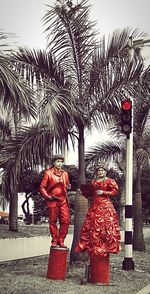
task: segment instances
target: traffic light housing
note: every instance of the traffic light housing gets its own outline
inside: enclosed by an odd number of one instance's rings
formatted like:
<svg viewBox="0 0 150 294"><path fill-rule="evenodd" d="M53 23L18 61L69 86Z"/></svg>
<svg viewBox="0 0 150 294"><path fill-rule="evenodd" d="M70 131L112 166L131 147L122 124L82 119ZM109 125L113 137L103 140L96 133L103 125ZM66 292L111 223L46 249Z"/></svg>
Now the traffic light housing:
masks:
<svg viewBox="0 0 150 294"><path fill-rule="evenodd" d="M126 134L128 137L129 135L132 131L132 101L128 99L123 101L122 100L121 107L121 129L122 133Z"/></svg>

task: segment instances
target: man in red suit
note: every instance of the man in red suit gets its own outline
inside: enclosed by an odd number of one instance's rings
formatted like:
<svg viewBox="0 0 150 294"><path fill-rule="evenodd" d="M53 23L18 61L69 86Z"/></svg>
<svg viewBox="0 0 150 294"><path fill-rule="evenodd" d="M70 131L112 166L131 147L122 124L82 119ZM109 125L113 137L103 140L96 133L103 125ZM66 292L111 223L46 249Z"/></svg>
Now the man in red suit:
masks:
<svg viewBox="0 0 150 294"><path fill-rule="evenodd" d="M64 244L64 240L66 236L68 231L70 218L68 198L67 197L67 189L70 189L71 184L70 186L69 180L68 173L62 169L62 166L64 161L64 157L61 155L56 155L52 158L52 162L53 166L50 169L46 170L40 185L40 192L43 197L46 201L46 204L48 208L49 224L50 233L52 237L52 242L51 246L54 247L58 246L62 247L66 247ZM57 219L59 219L60 227L58 231L57 223Z"/></svg>

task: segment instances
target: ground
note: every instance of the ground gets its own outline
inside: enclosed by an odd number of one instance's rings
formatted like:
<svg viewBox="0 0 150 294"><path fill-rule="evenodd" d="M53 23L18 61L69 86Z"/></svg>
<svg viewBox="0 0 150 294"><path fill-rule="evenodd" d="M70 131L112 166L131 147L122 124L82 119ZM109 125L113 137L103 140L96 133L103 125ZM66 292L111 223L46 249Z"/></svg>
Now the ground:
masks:
<svg viewBox="0 0 150 294"><path fill-rule="evenodd" d="M19 238L37 236L48 235L49 233L49 229L48 224L34 225L23 225L22 223L20 224L19 225L18 232L13 232L9 231L9 227L8 225L0 224L0 239L11 238Z"/></svg>
<svg viewBox="0 0 150 294"><path fill-rule="evenodd" d="M124 258L124 249L122 245L122 251L117 255L111 255L110 260L110 286L92 285L89 282L85 285L81 285L81 278L84 277L85 268L85 264L81 262L69 266L69 257L68 260L68 269L65 281L56 281L47 279L46 276L48 261L48 256L39 257L21 260L2 263L0 265L0 276L1 294L31 294L35 293L49 294L53 293L62 294L78 294L76 293L85 294L98 294L102 293L115 294L135 294L149 284L150 278L150 237L146 241L146 252L134 252L133 259L135 266L135 270L126 271L122 270L122 262ZM20 226L19 229L20 233L15 233L23 236L30 235L30 236L47 233L47 227L29 226ZM0 224L1 238L7 235L11 238L13 233L9 232L7 226L2 228Z"/></svg>

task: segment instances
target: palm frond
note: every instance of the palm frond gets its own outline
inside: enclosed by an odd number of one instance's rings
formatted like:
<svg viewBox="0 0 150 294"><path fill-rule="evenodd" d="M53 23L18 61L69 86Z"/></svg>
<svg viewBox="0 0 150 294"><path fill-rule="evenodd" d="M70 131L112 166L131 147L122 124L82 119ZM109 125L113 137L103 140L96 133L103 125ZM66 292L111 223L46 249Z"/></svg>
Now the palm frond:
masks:
<svg viewBox="0 0 150 294"><path fill-rule="evenodd" d="M53 130L50 130L48 126L40 124L30 127L23 127L20 131L15 137L11 137L8 141L3 143L3 147L1 151L1 158L0 160L1 164L8 165L10 160L11 163L13 158L14 161L15 156L17 156L21 162L20 162L19 166L24 164L22 161L24 157L28 162L28 164L35 166L37 164L42 164L44 158L45 159L46 158L46 154L51 154L53 145L54 146L56 146L56 150L57 152L59 148L63 149L63 144L67 143L68 139L68 135L65 133L57 135Z"/></svg>
<svg viewBox="0 0 150 294"><path fill-rule="evenodd" d="M113 57L117 57L118 53L123 55L121 56L123 57L128 57L128 47L129 37L133 36L131 37L134 39L138 37L144 37L148 35L144 32L142 32L138 29L140 28L133 29L129 27L127 27L122 30L118 29L117 29L111 34L109 36L107 44L105 58L106 56L108 60L109 59Z"/></svg>
<svg viewBox="0 0 150 294"><path fill-rule="evenodd" d="M51 130L52 128L55 132L60 134L61 133L68 132L69 129L71 129L74 123L74 119L73 118L76 112L76 110L74 107L73 101L71 96L70 95L70 91L64 88L50 82L45 82L44 97L40 102L38 108L39 106L40 121L49 125Z"/></svg>
<svg viewBox="0 0 150 294"><path fill-rule="evenodd" d="M49 80L61 86L65 85L64 84L64 75L63 71L58 64L54 55L50 51L42 50L30 49L24 48L20 48L16 53L12 55L12 60L15 64L16 69L23 78L27 80L29 84L33 86L36 84L40 84L45 80Z"/></svg>
<svg viewBox="0 0 150 294"><path fill-rule="evenodd" d="M4 140L5 136L6 138L10 136L11 136L12 130L11 126L11 122L7 119L0 118L0 139L3 140Z"/></svg>
<svg viewBox="0 0 150 294"><path fill-rule="evenodd" d="M127 52L127 42L129 37L130 29L126 29L122 31L115 31L110 39L108 44L108 48L106 49L107 45L106 41L104 37L101 39L99 47L97 47L93 53L92 68L90 75L90 102L89 117L94 117L95 122L98 127L98 123L104 127L105 123L109 124L108 123L109 119L111 120L111 116L115 113L115 115L119 117L119 114L122 100L129 97L135 97L135 99L138 99L139 93L139 88L142 89L143 85L139 82L141 78L143 72L144 66L143 60L135 56L133 63L129 63L129 58Z"/></svg>
<svg viewBox="0 0 150 294"><path fill-rule="evenodd" d="M5 108L13 109L14 107L17 109L18 113L23 115L24 116L29 120L30 116L34 117L36 116L35 105L34 93L33 92L27 85L15 72L11 67L11 62L8 55L7 56L2 54L0 54L0 94L1 100Z"/></svg>
<svg viewBox="0 0 150 294"><path fill-rule="evenodd" d="M66 145L68 145L68 133L57 134L53 132L55 131L49 129L49 127L45 125L38 124L29 128L25 127L20 130L20 133L6 141L2 143L1 149L0 166L2 168L5 170L6 175L5 179L6 183L4 183L3 187L7 187L7 180L9 180L9 184L7 188L7 192L4 188L4 192L10 196L10 198L13 193L13 189L14 185L16 186L20 172L23 171L26 166L28 166L33 169L33 168L37 168L37 165L41 165L43 166L47 163L49 163L53 153L58 153L61 151L64 155L65 151Z"/></svg>
<svg viewBox="0 0 150 294"><path fill-rule="evenodd" d="M149 167L150 157L150 147L149 149L147 148L140 148L136 150L134 154L134 157L138 163L139 164L143 167L144 166Z"/></svg>
<svg viewBox="0 0 150 294"><path fill-rule="evenodd" d="M12 33L8 33L8 32L6 33L2 30L0 30L0 52L7 53L8 53L12 52L11 45L9 45L13 43L13 48L16 43L16 41L14 41L14 40L16 36L16 35Z"/></svg>
<svg viewBox="0 0 150 294"><path fill-rule="evenodd" d="M113 160L118 160L119 162L119 157L123 155L121 154L125 154L125 146L119 142L109 142L111 141L104 143L100 143L100 144L90 148L90 150L86 152L85 157L86 165L95 165L101 160L106 160L104 161Z"/></svg>
<svg viewBox="0 0 150 294"><path fill-rule="evenodd" d="M87 3L87 0L82 0L80 3L70 7L68 6L68 2L64 2L62 5L57 3L54 7L48 6L49 9L43 18L44 24L46 27L45 32L47 32L48 44L48 48L52 48L52 52L56 53L59 61L63 66L65 70L65 75L75 83L79 87L87 77L90 66L90 63L92 52L96 44L96 40L95 37L96 33L94 29L94 22L89 22L89 15L90 7ZM80 93L82 90L80 87ZM89 68L86 66L89 65Z"/></svg>

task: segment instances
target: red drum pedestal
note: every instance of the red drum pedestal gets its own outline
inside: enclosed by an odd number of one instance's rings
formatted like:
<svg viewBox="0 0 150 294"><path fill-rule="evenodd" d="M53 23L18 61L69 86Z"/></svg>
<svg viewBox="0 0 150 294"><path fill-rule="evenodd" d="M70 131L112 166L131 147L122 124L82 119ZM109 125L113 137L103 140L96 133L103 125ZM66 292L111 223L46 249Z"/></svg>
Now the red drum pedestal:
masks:
<svg viewBox="0 0 150 294"><path fill-rule="evenodd" d="M109 283L110 277L109 270L110 272L109 263L109 254L105 257L101 256L98 256L93 253L91 253L90 258L90 282L93 283L105 283L105 284Z"/></svg>
<svg viewBox="0 0 150 294"><path fill-rule="evenodd" d="M51 247L50 250L48 265L47 276L48 279L59 280L65 280L67 269L67 257L69 249L67 248L55 247Z"/></svg>

